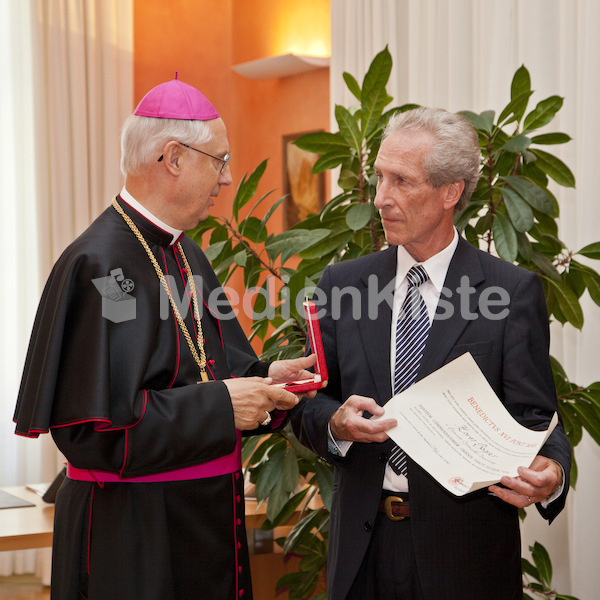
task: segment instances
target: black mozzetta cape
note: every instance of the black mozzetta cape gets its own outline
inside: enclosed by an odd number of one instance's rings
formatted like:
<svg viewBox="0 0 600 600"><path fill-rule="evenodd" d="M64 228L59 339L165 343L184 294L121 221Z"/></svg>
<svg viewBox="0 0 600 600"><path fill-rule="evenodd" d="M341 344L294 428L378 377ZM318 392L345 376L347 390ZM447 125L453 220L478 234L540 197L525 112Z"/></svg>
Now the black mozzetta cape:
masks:
<svg viewBox="0 0 600 600"><path fill-rule="evenodd" d="M74 467L115 472L124 478L151 475L203 463L233 453L237 439L232 408L226 386L220 380L233 376L266 375L269 365L258 360L237 320L223 315L232 309L221 299L218 319L206 309L209 297L214 301L220 289L216 276L198 245L184 235L180 240L204 302L201 318L210 382L198 384L199 369L178 326L148 255L120 215L111 206L63 253L51 273L39 305L15 413L16 434L33 437L50 430L58 447ZM151 483L100 483L66 480L57 496L54 540L52 595L60 600L123 598L168 599L201 597L215 599L251 597L243 508L243 481L239 472L199 480ZM184 264L170 234L155 226L119 198L119 203L139 228L169 280L188 329L195 340L197 332L190 301L186 296ZM126 284L128 308L114 304L115 292L98 285L112 274Z"/></svg>

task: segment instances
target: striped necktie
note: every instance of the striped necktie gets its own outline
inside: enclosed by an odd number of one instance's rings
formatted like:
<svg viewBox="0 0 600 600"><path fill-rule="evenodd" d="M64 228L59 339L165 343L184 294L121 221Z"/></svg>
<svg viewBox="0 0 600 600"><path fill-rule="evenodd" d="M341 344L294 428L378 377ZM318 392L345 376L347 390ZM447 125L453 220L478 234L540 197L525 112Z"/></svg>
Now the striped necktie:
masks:
<svg viewBox="0 0 600 600"><path fill-rule="evenodd" d="M409 387L414 383L426 343L430 327L429 319L425 303L419 291L419 286L430 278L422 265L414 265L407 274L408 286L406 297L401 308L397 323L395 343L396 351L393 392L396 395ZM390 455L390 465L396 474L407 475L407 456L400 447L395 446Z"/></svg>

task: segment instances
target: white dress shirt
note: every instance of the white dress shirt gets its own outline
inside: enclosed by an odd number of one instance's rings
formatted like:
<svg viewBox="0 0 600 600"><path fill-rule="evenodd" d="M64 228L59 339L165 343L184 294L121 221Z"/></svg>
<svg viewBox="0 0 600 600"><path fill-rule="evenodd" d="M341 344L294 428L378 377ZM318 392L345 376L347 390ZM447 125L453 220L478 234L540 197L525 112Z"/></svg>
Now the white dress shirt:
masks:
<svg viewBox="0 0 600 600"><path fill-rule="evenodd" d="M430 325L432 324L442 289L451 260L457 247L459 238L457 230L454 228L454 237L448 246L438 253L422 263L417 263L415 260L403 246L397 246L397 267L392 316L392 322L390 342L391 376L391 385L393 390L396 355L395 340L398 317L408 289L407 272L416 264L421 264L430 278L419 286L419 291L425 303L429 318ZM408 480L404 475L396 474L388 463L385 473L383 488L390 491L408 492Z"/></svg>

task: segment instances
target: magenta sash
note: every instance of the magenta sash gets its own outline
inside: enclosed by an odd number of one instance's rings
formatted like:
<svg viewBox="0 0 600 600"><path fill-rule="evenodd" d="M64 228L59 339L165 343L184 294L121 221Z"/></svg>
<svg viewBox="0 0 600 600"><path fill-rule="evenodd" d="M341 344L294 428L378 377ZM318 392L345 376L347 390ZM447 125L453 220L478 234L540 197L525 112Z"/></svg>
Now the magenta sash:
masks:
<svg viewBox="0 0 600 600"><path fill-rule="evenodd" d="M230 454L202 464L150 475L126 478L121 477L118 473L98 470L79 469L67 462L67 477L74 480L102 483L109 482L138 483L146 483L178 481L207 478L233 473L241 469L241 434L237 431L237 442L234 451Z"/></svg>

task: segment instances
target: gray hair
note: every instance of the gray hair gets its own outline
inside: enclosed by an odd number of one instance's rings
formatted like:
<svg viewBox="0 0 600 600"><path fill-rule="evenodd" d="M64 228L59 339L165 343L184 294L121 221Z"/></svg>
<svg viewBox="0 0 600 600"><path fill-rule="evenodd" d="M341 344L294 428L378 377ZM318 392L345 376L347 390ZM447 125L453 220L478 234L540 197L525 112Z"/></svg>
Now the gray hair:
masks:
<svg viewBox="0 0 600 600"><path fill-rule="evenodd" d="M132 114L125 120L121 134L121 171L126 177L129 173L134 174L142 168L157 160L165 144L173 140L192 145L206 143L211 139L212 134L205 121L195 120L167 119L148 117Z"/></svg>
<svg viewBox="0 0 600 600"><path fill-rule="evenodd" d="M425 130L433 136L434 144L423 165L429 183L435 188L439 188L448 183L464 181L465 187L454 211L459 212L465 209L477 184L480 175L481 155L477 133L466 117L441 109L421 107L407 111L393 114L384 130L383 140L399 130Z"/></svg>

